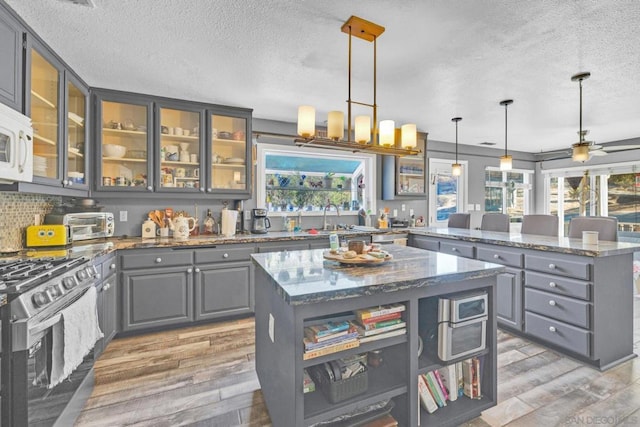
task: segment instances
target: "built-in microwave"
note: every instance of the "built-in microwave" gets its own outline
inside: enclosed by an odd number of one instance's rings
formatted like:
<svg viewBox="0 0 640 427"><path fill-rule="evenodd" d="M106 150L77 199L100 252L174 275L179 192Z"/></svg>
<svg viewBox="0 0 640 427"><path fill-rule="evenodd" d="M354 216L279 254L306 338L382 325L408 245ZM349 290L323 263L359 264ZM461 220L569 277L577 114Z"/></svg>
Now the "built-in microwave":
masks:
<svg viewBox="0 0 640 427"><path fill-rule="evenodd" d="M445 362L474 354L486 348L486 325L488 317L488 297L486 292L476 292L455 295L439 299L438 308L438 357Z"/></svg>
<svg viewBox="0 0 640 427"><path fill-rule="evenodd" d="M31 182L33 177L33 131L30 118L21 114L0 102L0 183L4 184L19 181Z"/></svg>

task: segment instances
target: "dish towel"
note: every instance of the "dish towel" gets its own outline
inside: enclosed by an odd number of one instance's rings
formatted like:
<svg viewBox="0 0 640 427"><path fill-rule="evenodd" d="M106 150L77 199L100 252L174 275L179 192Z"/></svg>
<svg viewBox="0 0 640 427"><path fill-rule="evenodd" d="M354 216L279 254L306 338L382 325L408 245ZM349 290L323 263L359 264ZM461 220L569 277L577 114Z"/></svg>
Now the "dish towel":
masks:
<svg viewBox="0 0 640 427"><path fill-rule="evenodd" d="M53 326L52 341L52 360L50 381L47 388L51 389L68 377L82 362L84 357L89 353L99 339L104 336L99 327L97 312L97 293L95 287L91 286L79 299L61 311L61 320Z"/></svg>

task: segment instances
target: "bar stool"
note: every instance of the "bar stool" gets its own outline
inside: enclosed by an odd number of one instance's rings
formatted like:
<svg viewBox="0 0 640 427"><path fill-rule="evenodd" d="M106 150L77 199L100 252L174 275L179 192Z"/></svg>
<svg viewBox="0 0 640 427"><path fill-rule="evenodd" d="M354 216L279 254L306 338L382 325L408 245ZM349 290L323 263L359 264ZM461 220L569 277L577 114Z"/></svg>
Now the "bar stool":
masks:
<svg viewBox="0 0 640 427"><path fill-rule="evenodd" d="M485 213L482 217L481 225L480 229L486 231L509 232L510 225L509 220L509 216L505 214L499 213Z"/></svg>
<svg viewBox="0 0 640 427"><path fill-rule="evenodd" d="M616 217L592 216L578 216L571 219L569 226L568 238L582 238L582 231L598 231L598 240L609 241L618 241L618 221Z"/></svg>
<svg viewBox="0 0 640 427"><path fill-rule="evenodd" d="M470 229L470 213L454 213L449 215L448 222L448 228L453 228Z"/></svg>
<svg viewBox="0 0 640 427"><path fill-rule="evenodd" d="M559 219L557 215L552 215L533 214L529 215L523 215L521 234L530 234L558 237L558 229Z"/></svg>

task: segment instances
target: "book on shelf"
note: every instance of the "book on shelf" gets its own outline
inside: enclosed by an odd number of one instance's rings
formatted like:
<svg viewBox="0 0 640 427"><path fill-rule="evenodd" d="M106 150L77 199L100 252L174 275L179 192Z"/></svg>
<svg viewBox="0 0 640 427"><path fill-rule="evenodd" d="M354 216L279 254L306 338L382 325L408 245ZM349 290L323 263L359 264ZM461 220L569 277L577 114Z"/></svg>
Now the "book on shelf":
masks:
<svg viewBox="0 0 640 427"><path fill-rule="evenodd" d="M382 328L393 325L398 323L403 322L401 318L397 318L393 319L380 321L373 323L362 323L356 322L356 325L361 327L365 329L366 330L370 330Z"/></svg>
<svg viewBox="0 0 640 427"><path fill-rule="evenodd" d="M308 372L305 368L303 371L303 393L307 393L315 391L315 383L312 379L308 373Z"/></svg>
<svg viewBox="0 0 640 427"><path fill-rule="evenodd" d="M399 319L401 318L402 314L401 312L393 312L395 313L390 313L374 317L372 317L365 319L359 319L356 321L365 326L367 325L377 323L388 320Z"/></svg>
<svg viewBox="0 0 640 427"><path fill-rule="evenodd" d="M364 343L392 337L406 334L406 328L397 329L373 335L362 337L359 339L360 343Z"/></svg>
<svg viewBox="0 0 640 427"><path fill-rule="evenodd" d="M432 395L438 406L441 407L447 406L447 404L443 394L432 371L430 371L424 374L428 388Z"/></svg>
<svg viewBox="0 0 640 427"><path fill-rule="evenodd" d="M360 336L370 336L379 334L406 327L406 322L397 322L399 323L392 324L384 327L373 329L368 330L359 326L355 326Z"/></svg>
<svg viewBox="0 0 640 427"><path fill-rule="evenodd" d="M437 370L443 386L447 393L450 401L454 401L457 400L458 394L458 385L456 369L456 363L451 365L443 366Z"/></svg>
<svg viewBox="0 0 640 427"><path fill-rule="evenodd" d="M460 361L455 363L455 368L457 380L457 385L458 397L460 397L464 395L464 387L463 368L462 361Z"/></svg>
<svg viewBox="0 0 640 427"><path fill-rule="evenodd" d="M421 404L428 413L432 413L436 411L438 407L431 393L428 388L425 377L422 375L418 375L418 390Z"/></svg>
<svg viewBox="0 0 640 427"><path fill-rule="evenodd" d="M304 329L305 338L308 338L310 342L319 343L326 341L329 341L341 336L344 336L350 333L349 329L338 332L321 336L320 337L316 336L314 332L307 328Z"/></svg>
<svg viewBox="0 0 640 427"><path fill-rule="evenodd" d="M305 327L305 335L309 334L313 334L314 338L319 338L344 331L348 331L353 325L348 321L344 320L345 321L329 321L321 324L309 326Z"/></svg>
<svg viewBox="0 0 640 427"><path fill-rule="evenodd" d="M348 341L359 337L358 331L354 331L346 334L337 336L331 339L326 340L319 342L315 342L306 337L303 338L304 345L305 347L305 351L318 349Z"/></svg>
<svg viewBox="0 0 640 427"><path fill-rule="evenodd" d="M392 313L402 312L406 309L405 305L401 303L393 303L395 304L382 305L354 311L358 320L363 320L368 319L372 317L377 317L385 315Z"/></svg>
<svg viewBox="0 0 640 427"><path fill-rule="evenodd" d="M438 371L439 370L435 370L433 371L432 371L434 375L440 390L442 393L444 400L445 401L450 400L447 390L443 383L442 379Z"/></svg>
<svg viewBox="0 0 640 427"><path fill-rule="evenodd" d="M334 353L354 348L359 347L360 341L356 338L330 346L326 346L315 350L311 350L303 353L303 360L307 360Z"/></svg>
<svg viewBox="0 0 640 427"><path fill-rule="evenodd" d="M472 358L462 361L464 386L464 395L472 399L479 399L482 397L481 390L479 368L480 370L478 358Z"/></svg>

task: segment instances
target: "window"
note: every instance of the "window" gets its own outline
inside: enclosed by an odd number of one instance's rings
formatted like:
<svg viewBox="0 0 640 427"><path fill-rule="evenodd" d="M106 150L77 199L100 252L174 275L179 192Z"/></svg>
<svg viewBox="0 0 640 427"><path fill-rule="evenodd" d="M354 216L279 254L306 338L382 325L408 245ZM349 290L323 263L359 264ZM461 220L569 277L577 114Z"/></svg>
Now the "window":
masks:
<svg viewBox="0 0 640 427"><path fill-rule="evenodd" d="M302 211L304 215L321 215L328 202L339 207L342 214L356 215L361 206L375 213L375 173L376 157L371 154L340 152L266 144L258 144L258 170L256 179L258 207L266 208L270 213Z"/></svg>
<svg viewBox="0 0 640 427"><path fill-rule="evenodd" d="M528 214L530 209L531 185L530 183L533 171L523 170L500 171L498 168L487 167L485 173L485 212L498 212L508 214L511 222L522 222L523 215Z"/></svg>
<svg viewBox="0 0 640 427"><path fill-rule="evenodd" d="M549 213L558 215L563 221L563 228L566 235L571 218L579 215L586 216L613 216L617 218L619 223L619 230L625 232L640 232L640 171L636 171L637 166L632 164L603 165L591 168L573 168L566 170L555 170L545 171L545 189L546 205Z"/></svg>

